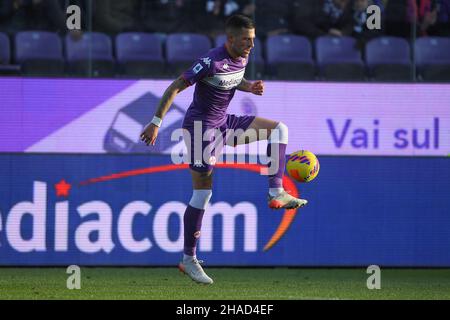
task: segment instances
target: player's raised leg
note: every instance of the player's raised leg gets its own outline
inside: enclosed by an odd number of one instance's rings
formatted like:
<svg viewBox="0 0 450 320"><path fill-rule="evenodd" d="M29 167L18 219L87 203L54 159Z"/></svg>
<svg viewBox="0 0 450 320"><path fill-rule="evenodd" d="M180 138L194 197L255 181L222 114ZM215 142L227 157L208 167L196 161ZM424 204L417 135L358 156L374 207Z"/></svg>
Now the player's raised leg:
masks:
<svg viewBox="0 0 450 320"><path fill-rule="evenodd" d="M201 266L202 261L198 260L196 256L196 249L201 230L201 226L204 213L212 194L212 170L209 171L199 172L191 170L193 185L193 192L192 197L186 209L184 216L184 253L182 262L179 263L179 269L193 280L199 283L208 284L212 284L213 280L206 274Z"/></svg>
<svg viewBox="0 0 450 320"><path fill-rule="evenodd" d="M306 205L307 201L303 199L299 199L292 196L285 191L282 184L285 169L286 153L286 149L288 142L288 128L284 123L257 117L254 118L247 130L256 130L258 140L266 139L268 136L268 141L267 154L270 160L269 167L276 168L273 173L268 175L269 186L268 203L270 208L277 209L283 208L288 209L294 209ZM261 134L262 130L268 130L267 134ZM247 142L245 141L238 139L238 144Z"/></svg>

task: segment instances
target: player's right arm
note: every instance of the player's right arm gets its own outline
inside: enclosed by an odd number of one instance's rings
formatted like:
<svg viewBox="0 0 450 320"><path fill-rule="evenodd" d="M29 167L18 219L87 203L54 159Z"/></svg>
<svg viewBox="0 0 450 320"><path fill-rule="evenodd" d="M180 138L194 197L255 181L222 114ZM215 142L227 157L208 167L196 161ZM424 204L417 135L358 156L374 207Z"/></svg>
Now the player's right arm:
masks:
<svg viewBox="0 0 450 320"><path fill-rule="evenodd" d="M187 70L168 87L164 93L159 103L159 105L154 117L155 118L162 120L169 109L176 95L188 87L194 84L204 78L212 74L213 69L210 57L206 57L197 60L190 69ZM154 145L158 134L159 126L155 125L152 120L144 129L141 135L141 140L148 145Z"/></svg>
<svg viewBox="0 0 450 320"><path fill-rule="evenodd" d="M189 85L183 77L184 76L180 76L166 89L160 101L156 112L154 116L162 120L172 104L175 97L179 93L188 87ZM148 145L154 145L158 134L158 126L151 122L144 129L141 135L141 140Z"/></svg>

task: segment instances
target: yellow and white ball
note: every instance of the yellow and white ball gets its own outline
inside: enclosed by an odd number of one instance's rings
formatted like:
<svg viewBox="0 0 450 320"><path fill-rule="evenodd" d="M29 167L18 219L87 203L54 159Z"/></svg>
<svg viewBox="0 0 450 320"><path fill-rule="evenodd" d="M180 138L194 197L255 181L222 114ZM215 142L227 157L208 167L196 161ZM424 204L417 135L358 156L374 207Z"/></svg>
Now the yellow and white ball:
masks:
<svg viewBox="0 0 450 320"><path fill-rule="evenodd" d="M318 174L320 166L317 158L312 152L304 150L300 150L289 155L289 157L286 166L287 172L290 177L299 182L309 182L313 180Z"/></svg>

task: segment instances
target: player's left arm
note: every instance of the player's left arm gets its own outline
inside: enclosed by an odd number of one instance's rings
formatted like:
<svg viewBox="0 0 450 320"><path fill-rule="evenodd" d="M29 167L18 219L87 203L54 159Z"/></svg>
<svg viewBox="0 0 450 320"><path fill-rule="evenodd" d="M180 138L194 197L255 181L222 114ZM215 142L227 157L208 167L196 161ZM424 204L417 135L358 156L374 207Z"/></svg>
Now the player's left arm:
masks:
<svg viewBox="0 0 450 320"><path fill-rule="evenodd" d="M264 91L264 84L262 80L260 80L253 82L249 81L244 78L243 78L241 82L238 86L237 89L241 91L250 92L256 95L263 95Z"/></svg>

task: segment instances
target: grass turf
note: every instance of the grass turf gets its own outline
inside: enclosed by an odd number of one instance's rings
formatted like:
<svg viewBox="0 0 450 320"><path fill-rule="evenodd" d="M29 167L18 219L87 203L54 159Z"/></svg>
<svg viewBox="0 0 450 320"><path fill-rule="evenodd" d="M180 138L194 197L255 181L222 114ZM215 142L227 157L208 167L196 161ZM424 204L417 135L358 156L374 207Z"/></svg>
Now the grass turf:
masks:
<svg viewBox="0 0 450 320"><path fill-rule="evenodd" d="M196 284L173 268L81 268L81 290L68 290L66 286L68 275L65 268L0 268L0 299L136 299L185 300L192 299L206 300L219 299L230 300L237 299L272 300L285 299L450 299L450 269L381 269L381 290L367 290L366 283L368 275L365 269L311 269L271 268L264 269L208 268L207 272L216 282L209 286Z"/></svg>

